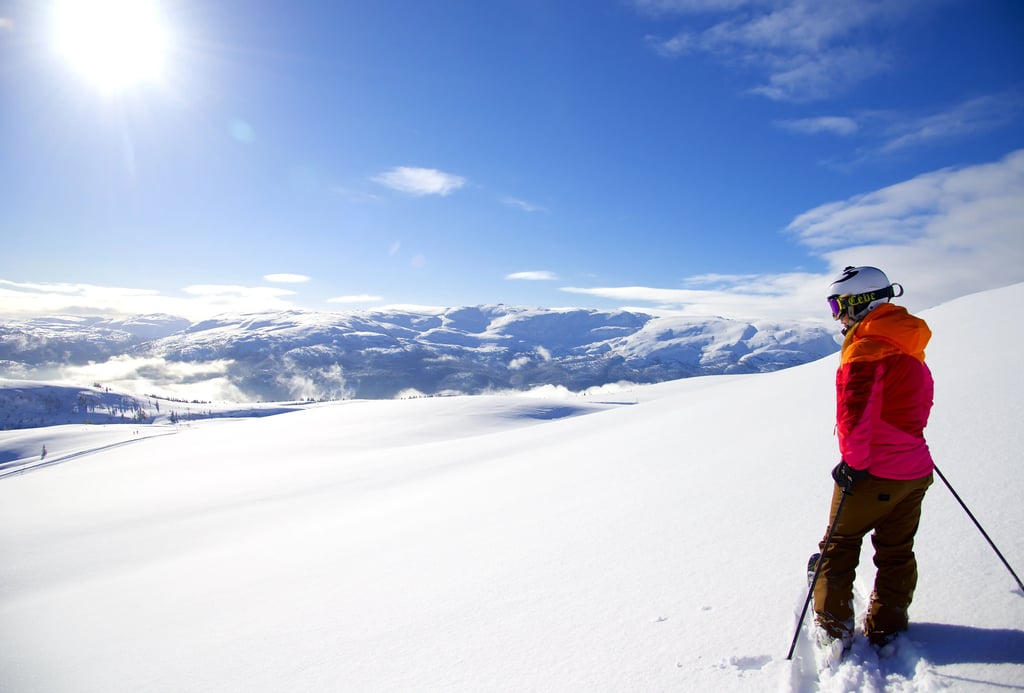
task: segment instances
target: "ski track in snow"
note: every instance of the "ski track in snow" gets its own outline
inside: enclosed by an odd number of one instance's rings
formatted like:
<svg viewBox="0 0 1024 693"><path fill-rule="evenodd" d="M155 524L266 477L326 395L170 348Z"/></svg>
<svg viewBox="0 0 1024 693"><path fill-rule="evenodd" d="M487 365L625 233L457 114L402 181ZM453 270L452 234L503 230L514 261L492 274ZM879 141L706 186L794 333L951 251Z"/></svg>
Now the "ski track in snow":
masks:
<svg viewBox="0 0 1024 693"><path fill-rule="evenodd" d="M820 669L812 632L814 616L812 607L808 607L792 662L785 663L778 690L799 693L819 692L826 693L926 693L948 689L948 684L936 676L921 643L914 641L912 630L880 650L872 646L860 630L856 631L852 648L839 663ZM870 590L859 578L855 586L855 622L860 628L866 612ZM794 628L808 591L802 589L794 610ZM873 570L868 571L873 577Z"/></svg>
<svg viewBox="0 0 1024 693"><path fill-rule="evenodd" d="M175 435L178 431L174 429L168 431L156 432L149 431L136 437L130 439L92 447L60 455L50 455L37 461L6 468L0 469L0 479L10 476L18 475L56 465L72 460L120 447L133 444L147 439L170 435Z"/></svg>

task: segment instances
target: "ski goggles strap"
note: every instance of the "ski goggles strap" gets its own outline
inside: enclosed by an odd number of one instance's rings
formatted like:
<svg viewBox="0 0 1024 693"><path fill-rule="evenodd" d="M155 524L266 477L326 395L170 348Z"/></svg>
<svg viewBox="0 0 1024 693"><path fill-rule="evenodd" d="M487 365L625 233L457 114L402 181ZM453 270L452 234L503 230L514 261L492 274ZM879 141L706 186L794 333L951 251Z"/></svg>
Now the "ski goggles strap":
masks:
<svg viewBox="0 0 1024 693"><path fill-rule="evenodd" d="M841 315L851 307L863 306L878 300L902 296L904 292L903 287L897 282L883 289L857 294L835 295L828 297L828 301L834 320L838 320Z"/></svg>

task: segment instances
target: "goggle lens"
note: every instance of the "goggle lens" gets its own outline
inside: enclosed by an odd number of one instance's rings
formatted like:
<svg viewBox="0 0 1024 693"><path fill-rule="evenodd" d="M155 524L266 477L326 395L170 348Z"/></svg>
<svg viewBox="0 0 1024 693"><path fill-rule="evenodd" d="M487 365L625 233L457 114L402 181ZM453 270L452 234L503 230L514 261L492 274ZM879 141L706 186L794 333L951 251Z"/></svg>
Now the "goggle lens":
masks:
<svg viewBox="0 0 1024 693"><path fill-rule="evenodd" d="M832 314L834 320L838 320L846 307L843 301L843 297L837 296L832 296L828 298L828 303L830 307Z"/></svg>

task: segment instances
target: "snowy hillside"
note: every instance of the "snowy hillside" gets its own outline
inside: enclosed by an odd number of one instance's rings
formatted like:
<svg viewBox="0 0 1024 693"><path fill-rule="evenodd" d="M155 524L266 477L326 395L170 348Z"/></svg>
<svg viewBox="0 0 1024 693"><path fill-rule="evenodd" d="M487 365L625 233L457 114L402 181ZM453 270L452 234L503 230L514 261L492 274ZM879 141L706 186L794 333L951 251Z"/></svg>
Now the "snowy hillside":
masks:
<svg viewBox="0 0 1024 693"><path fill-rule="evenodd" d="M109 388L97 383L87 387L70 385L58 382L9 380L0 378L0 430L27 429L68 424L157 424L186 422L209 418L265 416L293 410L301 404L284 402L270 404L253 403L208 402L199 400L185 401L147 395L138 395Z"/></svg>
<svg viewBox="0 0 1024 693"><path fill-rule="evenodd" d="M583 395L518 395L334 402L268 418L200 421L186 426L142 426L135 440L125 426L42 428L54 465L0 479L0 689L6 692L223 691L1007 691L1024 687L1024 594L938 479L926 499L917 548L921 575L907 636L883 659L860 639L840 670L817 681L803 645L792 663L785 658L806 589L804 563L825 530L836 444L832 432L835 355L802 366L765 374L703 377ZM1024 300L1024 284L964 298L924 313L935 334L928 356L936 381L936 402L928 437L937 462L1018 573L1024 572L1024 486L1020 470L1024 379L1016 363L1021 328L1004 311ZM103 427L125 443L60 461L86 434ZM861 612L873 570L868 541L856 584ZM1 451L26 431L0 432Z"/></svg>
<svg viewBox="0 0 1024 693"><path fill-rule="evenodd" d="M100 447L125 444L142 437L174 433L177 425L190 425L195 421L219 418L248 418L274 415L304 408L305 403L244 403L181 401L149 396L138 396L97 385L84 387L41 381L20 381L0 379L0 431L20 431L6 437L0 453L0 478L30 467L57 463L70 456L81 456ZM62 446L57 458L44 448L47 443L67 437L63 431L69 431L73 444Z"/></svg>
<svg viewBox="0 0 1024 693"><path fill-rule="evenodd" d="M387 311L328 313L297 311L223 316L187 326L163 315L116 323L67 318L7 322L0 327L0 377L50 380L71 378L77 371L126 391L149 392L185 399L224 399L259 401L307 399L386 398L409 395L474 394L555 384L577 391L620 381L649 383L707 374L768 372L818 359L837 350L833 334L819 324L761 322L653 316L625 311L527 309L504 306L481 306L429 312ZM106 362L111 366L105 370L93 365Z"/></svg>
<svg viewBox="0 0 1024 693"><path fill-rule="evenodd" d="M18 321L8 321L0 325L0 365L8 361L7 369L17 365L66 364L81 364L127 353L130 349L151 340L170 335L187 327L190 323L186 319L163 315L151 315L119 320L90 317L61 316Z"/></svg>

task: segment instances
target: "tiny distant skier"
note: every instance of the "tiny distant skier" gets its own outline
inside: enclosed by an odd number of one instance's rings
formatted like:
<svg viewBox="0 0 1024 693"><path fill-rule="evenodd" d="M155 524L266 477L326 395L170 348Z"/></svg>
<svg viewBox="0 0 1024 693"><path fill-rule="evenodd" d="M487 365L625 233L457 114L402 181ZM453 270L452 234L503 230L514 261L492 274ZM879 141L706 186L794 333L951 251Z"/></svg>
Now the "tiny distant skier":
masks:
<svg viewBox="0 0 1024 693"><path fill-rule="evenodd" d="M47 449L45 445L46 444L44 444L41 451L40 460L46 459L45 458L47 454Z"/></svg>
<svg viewBox="0 0 1024 693"><path fill-rule="evenodd" d="M863 538L870 530L877 572L862 631L873 645L883 646L908 627L908 612L918 577L913 545L920 518L922 501L933 480L933 462L923 434L933 402L933 380L923 353L932 333L925 322L888 301L903 294L903 287L892 283L877 267L849 267L830 285L828 299L834 320L842 321L844 338L836 381L836 433L842 461L832 470L834 486L829 519L833 531L831 543L818 545L824 556L813 594L818 643L849 649L854 633L853 586ZM834 516L845 492L847 498L837 521Z"/></svg>

